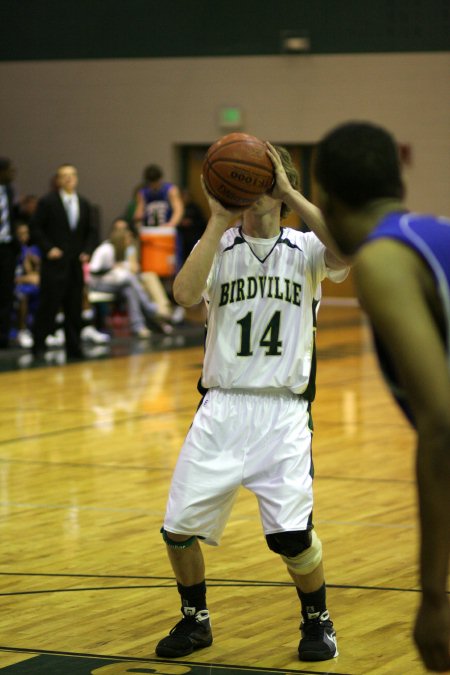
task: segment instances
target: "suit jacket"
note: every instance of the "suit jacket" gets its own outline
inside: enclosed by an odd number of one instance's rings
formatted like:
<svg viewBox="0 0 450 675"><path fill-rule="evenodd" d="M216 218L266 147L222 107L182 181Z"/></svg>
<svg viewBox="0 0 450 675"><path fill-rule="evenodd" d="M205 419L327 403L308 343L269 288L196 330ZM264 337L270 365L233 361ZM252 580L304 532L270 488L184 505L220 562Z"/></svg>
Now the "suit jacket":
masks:
<svg viewBox="0 0 450 675"><path fill-rule="evenodd" d="M58 192L51 192L40 200L31 222L32 237L43 253L43 260L45 261L46 255L51 248L58 247L64 252L64 259L68 261L78 257L82 252L91 254L95 247L97 239L97 233L90 204L86 199L79 195L79 219L75 230L71 229L64 204Z"/></svg>

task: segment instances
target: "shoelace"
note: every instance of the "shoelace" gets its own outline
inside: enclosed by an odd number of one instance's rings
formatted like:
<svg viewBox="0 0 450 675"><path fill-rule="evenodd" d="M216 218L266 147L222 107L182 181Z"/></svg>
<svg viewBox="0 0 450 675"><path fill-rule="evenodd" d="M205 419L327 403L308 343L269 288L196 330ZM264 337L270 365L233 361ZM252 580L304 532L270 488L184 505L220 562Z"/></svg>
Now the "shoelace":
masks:
<svg viewBox="0 0 450 675"><path fill-rule="evenodd" d="M189 635L194 627L200 623L196 621L195 617L183 617L170 631L170 635L176 634L183 635Z"/></svg>
<svg viewBox="0 0 450 675"><path fill-rule="evenodd" d="M325 629L330 628L331 629L333 625L331 620L322 621L319 619L315 619L300 623L300 627L303 631L310 638L321 638Z"/></svg>

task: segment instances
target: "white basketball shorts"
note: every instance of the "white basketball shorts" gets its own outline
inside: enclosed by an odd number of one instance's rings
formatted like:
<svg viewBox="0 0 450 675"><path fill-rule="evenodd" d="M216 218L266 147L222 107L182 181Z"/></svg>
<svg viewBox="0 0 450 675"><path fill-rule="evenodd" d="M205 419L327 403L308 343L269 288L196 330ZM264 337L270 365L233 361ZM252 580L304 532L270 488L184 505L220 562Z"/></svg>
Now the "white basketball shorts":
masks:
<svg viewBox="0 0 450 675"><path fill-rule="evenodd" d="M218 545L239 489L241 485L253 492L257 497L264 534L307 529L313 505L312 486L311 432L308 426L308 402L288 391L258 392L253 391L210 389L195 416L180 453L172 479L164 523L167 532L199 536L211 545Z"/></svg>

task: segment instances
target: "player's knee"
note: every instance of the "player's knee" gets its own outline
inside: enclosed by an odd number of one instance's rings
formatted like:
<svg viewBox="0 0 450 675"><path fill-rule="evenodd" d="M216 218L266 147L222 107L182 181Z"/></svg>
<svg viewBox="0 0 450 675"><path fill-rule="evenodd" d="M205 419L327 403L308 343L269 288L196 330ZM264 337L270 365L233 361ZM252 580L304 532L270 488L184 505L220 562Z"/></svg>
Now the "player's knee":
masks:
<svg viewBox="0 0 450 675"><path fill-rule="evenodd" d="M276 553L289 557L294 557L310 547L312 539L311 530L303 530L299 531L290 531L282 532L266 535L266 539L269 549Z"/></svg>
<svg viewBox="0 0 450 675"><path fill-rule="evenodd" d="M296 574L303 575L311 574L319 565L322 559L322 545L320 540L313 529L302 531L284 532L267 535L266 538L269 548L273 551L279 554L289 569Z"/></svg>
<svg viewBox="0 0 450 675"><path fill-rule="evenodd" d="M196 535L191 536L178 534L174 533L169 533L162 527L160 531L166 545L173 549L186 549L193 545L197 538Z"/></svg>

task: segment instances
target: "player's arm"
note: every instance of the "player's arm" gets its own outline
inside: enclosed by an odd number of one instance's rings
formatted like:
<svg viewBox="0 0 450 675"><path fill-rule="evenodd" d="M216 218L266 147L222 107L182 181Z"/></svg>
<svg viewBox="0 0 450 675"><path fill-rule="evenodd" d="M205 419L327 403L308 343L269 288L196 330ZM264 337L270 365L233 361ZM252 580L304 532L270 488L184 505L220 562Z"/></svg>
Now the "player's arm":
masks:
<svg viewBox="0 0 450 675"><path fill-rule="evenodd" d="M420 568L423 597L415 628L416 643L427 666L440 671L450 667L449 645L450 625L449 605L446 591L450 546L450 382L445 348L427 299L430 286L430 272L416 254L406 247L391 241L377 241L366 247L358 254L354 272L355 283L362 305L368 313L376 331L392 359L414 415L418 432L417 455L417 474L421 532L420 553Z"/></svg>
<svg viewBox="0 0 450 675"><path fill-rule="evenodd" d="M300 216L307 225L316 235L326 247L325 256L325 263L330 269L338 270L349 266L349 260L345 261L340 254L326 226L320 210L311 202L298 191L292 187L290 183L279 156L275 149L270 143L266 143L269 155L274 166L276 181L275 186L270 195L275 199L279 199L285 203L290 209Z"/></svg>
<svg viewBox="0 0 450 675"><path fill-rule="evenodd" d="M136 225L138 229L143 225L145 208L144 197L139 190L136 196L136 205L135 210L133 216L133 220Z"/></svg>
<svg viewBox="0 0 450 675"><path fill-rule="evenodd" d="M184 211L184 207L182 199L179 188L174 185L168 190L168 197L171 205L172 211L172 215L170 219L166 224L174 227L178 225L182 219Z"/></svg>
<svg viewBox="0 0 450 675"><path fill-rule="evenodd" d="M199 303L202 298L202 294L206 286L207 279L210 271L222 236L236 217L238 213L228 211L209 195L202 180L202 185L208 200L211 211L211 215L204 233L188 257L174 281L173 288L174 300L180 305L186 307Z"/></svg>

